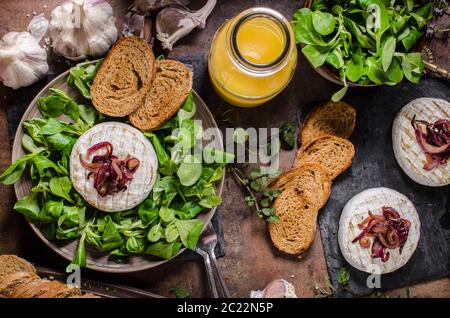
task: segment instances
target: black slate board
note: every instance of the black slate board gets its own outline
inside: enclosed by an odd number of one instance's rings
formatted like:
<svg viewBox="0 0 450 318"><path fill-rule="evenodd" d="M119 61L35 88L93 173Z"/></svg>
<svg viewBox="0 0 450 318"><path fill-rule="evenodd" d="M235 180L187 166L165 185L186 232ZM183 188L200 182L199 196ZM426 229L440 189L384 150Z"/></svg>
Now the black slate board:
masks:
<svg viewBox="0 0 450 318"><path fill-rule="evenodd" d="M5 97L7 108L7 113L8 129L11 143L12 145L16 130L24 112L32 100L46 84L60 74L49 73L46 78L31 86L32 87L22 88L18 90L8 90ZM193 79L193 88L198 92L203 84L206 76L206 65L202 56L198 55L187 55L185 56L176 57L176 59L186 64L194 74ZM218 208L211 222L216 232L218 239L215 251L216 257L221 257L225 255L223 231L222 230L222 219L220 213L220 208ZM181 260L189 260L200 256L190 251L187 251L178 258Z"/></svg>
<svg viewBox="0 0 450 318"><path fill-rule="evenodd" d="M411 259L404 267L393 273L382 275L380 291L401 287L450 275L450 186L435 188L422 186L412 181L397 164L392 148L391 131L393 119L398 111L411 100L421 97L432 97L450 100L450 84L436 79L424 78L420 84L403 83L394 87L383 87L365 90L345 97L345 101L357 108L357 119L356 128L350 140L355 145L356 154L351 168L334 180L330 199L319 215L319 223L328 269L332 283L336 290L335 297L366 296L375 291L366 286L367 274L356 269L347 264L340 251L337 236L341 212L348 200L365 189L383 186L394 189L407 196L417 208L421 222L421 236L418 247ZM350 269L351 278L347 286L342 288L337 282L337 273L344 265ZM313 105L299 109L299 117L300 123ZM450 164L446 164L450 170Z"/></svg>

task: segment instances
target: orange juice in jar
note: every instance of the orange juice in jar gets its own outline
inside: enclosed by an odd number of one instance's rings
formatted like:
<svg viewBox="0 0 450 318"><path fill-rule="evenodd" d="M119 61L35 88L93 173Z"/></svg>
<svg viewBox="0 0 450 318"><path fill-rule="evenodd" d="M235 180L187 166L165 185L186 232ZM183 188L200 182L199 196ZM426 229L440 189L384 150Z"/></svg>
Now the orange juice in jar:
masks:
<svg viewBox="0 0 450 318"><path fill-rule="evenodd" d="M297 52L293 32L289 23L279 12L266 8L252 8L225 22L216 33L211 46L208 62L209 75L214 88L223 99L234 105L244 107L253 107L261 105L272 99L282 91L290 81L295 71L297 60Z"/></svg>

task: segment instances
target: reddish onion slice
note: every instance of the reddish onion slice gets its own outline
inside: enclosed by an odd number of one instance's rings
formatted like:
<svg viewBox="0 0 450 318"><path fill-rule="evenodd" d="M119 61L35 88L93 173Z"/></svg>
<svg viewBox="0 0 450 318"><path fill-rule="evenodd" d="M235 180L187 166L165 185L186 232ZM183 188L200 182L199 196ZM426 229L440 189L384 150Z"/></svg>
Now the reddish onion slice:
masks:
<svg viewBox="0 0 450 318"><path fill-rule="evenodd" d="M415 132L416 139L420 146L426 157L426 161L423 168L427 171L433 170L440 165L445 164L450 156L450 121L446 119L439 119L434 124L421 120L416 120L416 116L414 116L411 122Z"/></svg>
<svg viewBox="0 0 450 318"><path fill-rule="evenodd" d="M104 196L126 190L127 188L126 184L133 179L133 175L139 167L140 163L138 159L128 155L125 160L121 160L112 154L113 148L109 142L101 142L91 147L87 150L87 157L88 157L98 150L105 148L106 152L102 155L95 155L90 163L85 160L80 153L80 160L83 166L90 171L87 178L94 178L93 186L96 189L100 196Z"/></svg>
<svg viewBox="0 0 450 318"><path fill-rule="evenodd" d="M401 218L400 214L393 208L384 206L382 209L382 215L376 215L369 211L369 216L363 220L364 221L357 226L363 231L351 242L355 243L357 240L363 248L371 248L371 258L380 258L382 262L387 262L390 257L390 252L385 250L400 248L399 252L401 255L403 247L407 240L411 224L409 220ZM370 237L373 236L374 238L371 246Z"/></svg>

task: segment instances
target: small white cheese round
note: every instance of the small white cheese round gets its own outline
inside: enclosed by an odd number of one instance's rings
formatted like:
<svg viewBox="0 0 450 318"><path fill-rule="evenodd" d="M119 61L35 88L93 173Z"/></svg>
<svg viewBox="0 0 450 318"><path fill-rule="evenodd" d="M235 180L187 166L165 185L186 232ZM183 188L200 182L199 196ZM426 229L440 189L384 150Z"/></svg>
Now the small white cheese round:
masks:
<svg viewBox="0 0 450 318"><path fill-rule="evenodd" d="M411 123L412 118L416 115L416 119L433 123L439 119L450 119L450 103L442 99L428 98L419 98L412 101L402 108L396 117L393 123L392 132L393 149L397 162L404 171L411 179L420 184L433 187L440 186L444 186L450 184L450 167L448 162L435 168L430 171L426 171L423 167L426 161L425 155L416 139L415 133Z"/></svg>
<svg viewBox="0 0 450 318"><path fill-rule="evenodd" d="M394 190L387 188L373 188L364 191L356 195L345 205L340 218L338 237L340 249L344 257L348 263L359 270L369 273L376 274L383 274L393 272L406 264L413 254L417 247L420 236L420 220L417 212L411 201L404 195ZM380 258L371 258L371 247L367 248L363 248L358 241L352 244L352 240L359 235L361 231L358 226L368 215L369 210L374 214L381 214L381 208L384 206L393 208L400 214L401 218L405 218L411 222L408 237L401 254L399 248L395 249L387 249L390 254L388 261L382 262Z"/></svg>
<svg viewBox="0 0 450 318"><path fill-rule="evenodd" d="M149 140L140 131L129 125L117 122L106 122L94 126L82 135L77 141L73 147L70 159L70 178L75 189L87 202L101 211L110 212L126 211L133 208L146 199L152 189L157 177L158 161L153 147ZM112 144L113 148L113 154L120 159L124 159L128 154L140 160L140 165L134 173L132 180L127 183L127 190L102 197L93 186L93 178L88 178L89 170L83 166L79 158L80 153L86 161L91 162L93 154L87 159L87 149L100 142L108 142Z"/></svg>

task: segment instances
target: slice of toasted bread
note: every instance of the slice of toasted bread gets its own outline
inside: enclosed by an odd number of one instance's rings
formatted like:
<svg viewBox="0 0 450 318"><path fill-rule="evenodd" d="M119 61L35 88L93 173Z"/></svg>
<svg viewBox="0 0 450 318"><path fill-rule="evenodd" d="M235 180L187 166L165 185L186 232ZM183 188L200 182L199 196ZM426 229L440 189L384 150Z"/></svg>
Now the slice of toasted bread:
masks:
<svg viewBox="0 0 450 318"><path fill-rule="evenodd" d="M103 114L114 117L122 117L128 115L138 107L142 105L145 95L154 79L156 71L156 66L154 54L145 41L136 36L131 36L122 39L117 42L109 52L99 69L94 79L91 89L92 102L96 109Z"/></svg>
<svg viewBox="0 0 450 318"><path fill-rule="evenodd" d="M157 61L157 70L156 77L145 98L143 105L136 109L129 117L131 124L140 129L148 131L156 129L172 117L178 110L186 99L192 88L192 77L188 68L183 64L177 61L168 60Z"/></svg>
<svg viewBox="0 0 450 318"><path fill-rule="evenodd" d="M331 181L326 170L318 164L306 163L285 172L271 182L269 186L274 189L278 189L283 190L290 186L295 186L299 192L307 198L309 202L313 203L318 210L323 207L330 196L331 188Z"/></svg>
<svg viewBox="0 0 450 318"><path fill-rule="evenodd" d="M306 147L312 141L324 135L333 135L344 138L349 138L354 131L356 118L356 110L349 104L342 102L334 102L330 101L313 109L307 117L300 131L300 138L302 147Z"/></svg>
<svg viewBox="0 0 450 318"><path fill-rule="evenodd" d="M313 242L316 228L318 210L313 202L308 202L303 193L299 192L296 186L291 185L284 189L283 191L275 201L274 206L277 214L279 218L278 222L269 224L269 231L272 241L276 248L285 253L295 255L305 252Z"/></svg>
<svg viewBox="0 0 450 318"><path fill-rule="evenodd" d="M33 265L27 261L15 255L10 255L4 254L6 255L0 255L0 283L3 278L13 273L18 272L27 272L36 274L36 271Z"/></svg>
<svg viewBox="0 0 450 318"><path fill-rule="evenodd" d="M325 135L314 140L308 145L304 149L300 149L297 153L294 168L307 163L315 163L320 165L325 168L332 181L335 178L344 171L351 165L355 153L355 149L352 143L347 140L346 139L330 135Z"/></svg>

